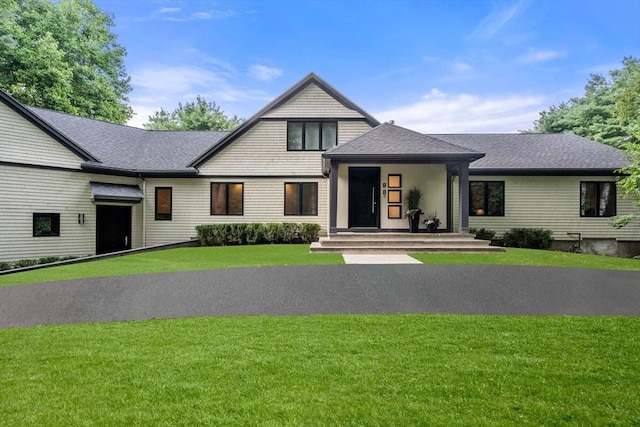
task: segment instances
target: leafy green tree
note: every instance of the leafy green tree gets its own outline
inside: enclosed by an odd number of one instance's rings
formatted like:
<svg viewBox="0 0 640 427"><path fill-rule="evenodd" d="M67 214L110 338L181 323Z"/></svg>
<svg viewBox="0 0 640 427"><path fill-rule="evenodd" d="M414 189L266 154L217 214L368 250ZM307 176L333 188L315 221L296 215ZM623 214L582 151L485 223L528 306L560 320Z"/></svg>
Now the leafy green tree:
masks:
<svg viewBox="0 0 640 427"><path fill-rule="evenodd" d="M630 164L620 170L624 175L618 182L618 187L624 191L626 196L632 197L639 213L619 216L614 219L613 223L614 227L624 227L636 219L640 219L640 66L624 69L623 72L628 73L619 85L615 94L616 105L615 112L625 125L629 136L623 145L623 149L629 158Z"/></svg>
<svg viewBox="0 0 640 427"><path fill-rule="evenodd" d="M241 124L244 120L235 116L229 117L213 102L208 102L199 95L194 102L188 102L184 105L178 103L178 108L171 112L162 109L154 113L154 115L149 117L149 122L143 125L146 129L155 130L220 130L231 131Z"/></svg>
<svg viewBox="0 0 640 427"><path fill-rule="evenodd" d="M637 58L627 57L622 62L622 69L610 71L608 78L598 74L592 74L585 87L585 93L583 97L576 97L569 100L540 113L540 118L534 122L534 128L526 132L547 133L555 133L570 132L600 142L610 145L620 147L630 139L638 140L629 133L629 118L621 116L616 110L618 103L618 93L625 87L629 86L640 70L640 63Z"/></svg>
<svg viewBox="0 0 640 427"><path fill-rule="evenodd" d="M133 111L127 104L126 94L131 91L130 79L125 70L124 63L125 49L116 42L117 37L110 31L114 25L113 18L103 12L90 0L0 0L2 5L0 15L0 88L8 92L19 101L26 104L122 124L132 117Z"/></svg>

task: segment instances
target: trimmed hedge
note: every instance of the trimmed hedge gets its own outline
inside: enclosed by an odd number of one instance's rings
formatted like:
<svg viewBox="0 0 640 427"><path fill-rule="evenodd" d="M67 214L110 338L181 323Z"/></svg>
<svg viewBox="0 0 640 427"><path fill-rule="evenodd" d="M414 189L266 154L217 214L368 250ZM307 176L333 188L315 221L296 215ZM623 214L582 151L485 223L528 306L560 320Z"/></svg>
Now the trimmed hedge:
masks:
<svg viewBox="0 0 640 427"><path fill-rule="evenodd" d="M552 231L539 228L513 228L503 234L504 244L508 247L513 247L535 249L550 249L554 240Z"/></svg>
<svg viewBox="0 0 640 427"><path fill-rule="evenodd" d="M492 240L495 236L496 232L494 231L483 228L478 229L472 228L468 232L475 234L475 239L484 240Z"/></svg>
<svg viewBox="0 0 640 427"><path fill-rule="evenodd" d="M196 226L197 237L198 241L201 246L219 246L267 243L309 243L317 241L320 229L320 225L312 223L224 223L222 224L205 224Z"/></svg>

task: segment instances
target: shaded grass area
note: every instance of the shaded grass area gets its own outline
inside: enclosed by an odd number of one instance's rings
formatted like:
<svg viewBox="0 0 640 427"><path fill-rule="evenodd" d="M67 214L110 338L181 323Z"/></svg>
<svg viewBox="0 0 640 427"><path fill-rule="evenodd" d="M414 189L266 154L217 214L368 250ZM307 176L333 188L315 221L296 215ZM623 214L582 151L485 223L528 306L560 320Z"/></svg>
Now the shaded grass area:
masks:
<svg viewBox="0 0 640 427"><path fill-rule="evenodd" d="M92 277L198 270L244 267L301 265L344 264L341 254L310 254L308 245L248 245L246 246L200 247L180 248L134 254L119 257L11 274L0 277L0 286L15 284L33 283Z"/></svg>
<svg viewBox="0 0 640 427"><path fill-rule="evenodd" d="M507 248L506 252L488 253L446 253L412 254L413 257L426 264L466 264L517 265L584 268L620 270L631 270L640 271L640 260L634 259L603 256L555 251L512 248Z"/></svg>
<svg viewBox="0 0 640 427"><path fill-rule="evenodd" d="M640 319L616 317L534 317L503 316L395 315L377 316L356 315L348 316L277 317L229 317L36 327L0 330L0 425L324 425L638 425L640 421Z"/></svg>

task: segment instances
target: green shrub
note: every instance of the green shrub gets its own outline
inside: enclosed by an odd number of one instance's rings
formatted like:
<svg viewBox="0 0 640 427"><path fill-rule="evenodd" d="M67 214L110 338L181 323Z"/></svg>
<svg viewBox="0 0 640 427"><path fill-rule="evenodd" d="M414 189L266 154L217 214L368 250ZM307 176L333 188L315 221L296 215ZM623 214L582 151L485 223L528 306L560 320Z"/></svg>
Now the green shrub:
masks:
<svg viewBox="0 0 640 427"><path fill-rule="evenodd" d="M473 231L472 232L470 228L470 232L475 233L475 238L481 240L492 240L495 236L496 232L494 231L483 228L481 228Z"/></svg>
<svg viewBox="0 0 640 427"><path fill-rule="evenodd" d="M267 242L272 243L279 243L281 239L281 227L279 223L268 223L264 225L264 236Z"/></svg>
<svg viewBox="0 0 640 427"><path fill-rule="evenodd" d="M8 270L12 268L12 267L11 263L5 262L0 262L0 271Z"/></svg>
<svg viewBox="0 0 640 427"><path fill-rule="evenodd" d="M233 224L228 224L225 230L227 237L227 243L234 245L242 245L245 241L245 230L246 226L242 223L231 223Z"/></svg>
<svg viewBox="0 0 640 427"><path fill-rule="evenodd" d="M292 223L281 223L280 226L280 236L281 242L286 243L290 243L294 242L294 240L297 234L298 228L298 224Z"/></svg>
<svg viewBox="0 0 640 427"><path fill-rule="evenodd" d="M59 261L62 259L59 257L43 257L38 260L39 265L40 264L47 264Z"/></svg>
<svg viewBox="0 0 640 427"><path fill-rule="evenodd" d="M14 268L21 268L33 266L38 264L38 261L34 259L24 259L22 260L16 261L14 264Z"/></svg>
<svg viewBox="0 0 640 427"><path fill-rule="evenodd" d="M504 244L508 247L513 247L535 249L549 249L553 242L552 231L539 228L513 228L504 234Z"/></svg>
<svg viewBox="0 0 640 427"><path fill-rule="evenodd" d="M245 237L247 244L253 245L258 243L264 239L264 228L263 224L257 223L250 223L246 224L245 233Z"/></svg>
<svg viewBox="0 0 640 427"><path fill-rule="evenodd" d="M302 241L308 243L314 242L318 240L319 233L320 229L320 225L313 223L301 223L300 226L299 234Z"/></svg>

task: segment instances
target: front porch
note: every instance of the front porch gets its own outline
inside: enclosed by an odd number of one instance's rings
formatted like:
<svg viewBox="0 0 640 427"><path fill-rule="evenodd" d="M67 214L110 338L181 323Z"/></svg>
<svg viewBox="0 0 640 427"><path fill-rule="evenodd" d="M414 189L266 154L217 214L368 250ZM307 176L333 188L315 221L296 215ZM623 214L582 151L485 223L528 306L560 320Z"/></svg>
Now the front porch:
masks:
<svg viewBox="0 0 640 427"><path fill-rule="evenodd" d="M337 233L330 233L328 237L323 237L317 242L311 243L310 252L325 253L329 252L338 253L420 253L441 252L504 252L504 247L491 246L489 241L475 239L473 234L465 233L402 233L398 232L386 233L370 233L341 232Z"/></svg>

